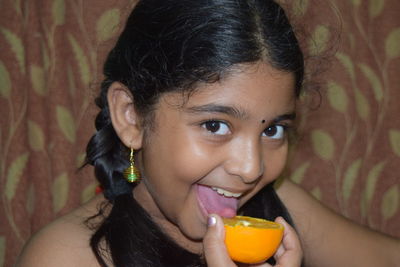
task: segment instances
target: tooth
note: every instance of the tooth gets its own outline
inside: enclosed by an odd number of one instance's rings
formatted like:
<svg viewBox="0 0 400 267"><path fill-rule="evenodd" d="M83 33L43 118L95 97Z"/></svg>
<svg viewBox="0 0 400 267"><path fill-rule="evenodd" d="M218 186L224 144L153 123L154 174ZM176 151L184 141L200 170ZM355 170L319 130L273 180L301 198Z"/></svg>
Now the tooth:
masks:
<svg viewBox="0 0 400 267"><path fill-rule="evenodd" d="M218 194L228 197L233 197L237 198L241 196L243 194L241 193L236 193L230 192L226 190L219 188L215 187L211 187L212 189L213 190L217 192Z"/></svg>
<svg viewBox="0 0 400 267"><path fill-rule="evenodd" d="M227 191L226 192L225 190L224 195L228 197L231 197L235 194Z"/></svg>

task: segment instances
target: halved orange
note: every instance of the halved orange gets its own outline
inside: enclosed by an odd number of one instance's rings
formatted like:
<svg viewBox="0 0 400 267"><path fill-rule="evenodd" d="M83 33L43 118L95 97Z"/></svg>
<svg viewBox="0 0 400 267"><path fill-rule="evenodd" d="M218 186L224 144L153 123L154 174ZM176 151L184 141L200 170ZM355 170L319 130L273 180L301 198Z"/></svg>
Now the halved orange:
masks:
<svg viewBox="0 0 400 267"><path fill-rule="evenodd" d="M225 244L232 260L239 262L251 264L259 263L265 261L274 254L282 241L284 228L281 224L262 219L244 216L237 216L233 218L223 218L226 235L225 236Z"/></svg>

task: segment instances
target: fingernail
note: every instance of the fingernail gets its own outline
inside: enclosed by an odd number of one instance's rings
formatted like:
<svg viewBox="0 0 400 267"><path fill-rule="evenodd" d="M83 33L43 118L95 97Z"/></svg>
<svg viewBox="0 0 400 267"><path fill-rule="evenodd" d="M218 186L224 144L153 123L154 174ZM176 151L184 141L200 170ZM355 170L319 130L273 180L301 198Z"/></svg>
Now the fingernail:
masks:
<svg viewBox="0 0 400 267"><path fill-rule="evenodd" d="M209 216L208 219L208 226L212 226L216 225L217 220L216 219L214 216Z"/></svg>

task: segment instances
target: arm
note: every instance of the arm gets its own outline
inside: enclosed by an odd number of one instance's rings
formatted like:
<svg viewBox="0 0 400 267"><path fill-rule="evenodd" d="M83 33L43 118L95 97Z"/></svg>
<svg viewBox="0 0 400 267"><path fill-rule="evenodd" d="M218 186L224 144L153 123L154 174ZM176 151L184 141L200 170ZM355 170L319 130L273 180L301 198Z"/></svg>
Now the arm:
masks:
<svg viewBox="0 0 400 267"><path fill-rule="evenodd" d="M306 266L309 267L325 267L350 266L348 267L361 266L365 267L372 266L384 266L388 267L393 266L399 266L400 260L400 240L371 230L348 220L325 207L302 189L290 181L286 180L277 188L277 193L287 207L295 223L297 229L299 233L303 248Z"/></svg>

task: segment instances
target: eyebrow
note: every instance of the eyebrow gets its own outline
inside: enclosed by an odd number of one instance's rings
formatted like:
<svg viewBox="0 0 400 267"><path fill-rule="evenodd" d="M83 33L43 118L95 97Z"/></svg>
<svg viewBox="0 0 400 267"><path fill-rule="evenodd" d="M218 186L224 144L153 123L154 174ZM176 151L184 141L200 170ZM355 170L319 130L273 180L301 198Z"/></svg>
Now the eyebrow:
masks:
<svg viewBox="0 0 400 267"><path fill-rule="evenodd" d="M248 114L244 111L235 107L215 104L205 104L207 105L195 106L186 108L186 110L190 113L220 113L229 115L237 118L242 119L248 118Z"/></svg>
<svg viewBox="0 0 400 267"><path fill-rule="evenodd" d="M206 104L206 105L187 107L186 110L190 113L220 113L225 114L241 119L245 119L249 117L247 113L244 111L235 107L215 104ZM272 120L272 123L278 123L285 120L295 120L296 116L296 115L297 114L295 112L284 114L278 116Z"/></svg>
<svg viewBox="0 0 400 267"><path fill-rule="evenodd" d="M295 120L296 118L296 113L294 112L290 113L289 113L281 115L277 117L272 120L273 123L278 123L285 120Z"/></svg>

